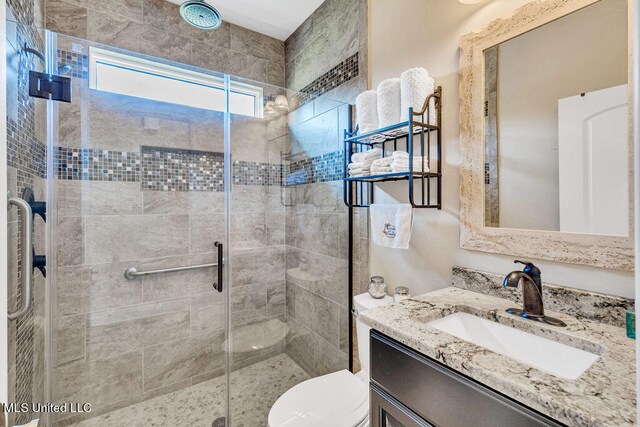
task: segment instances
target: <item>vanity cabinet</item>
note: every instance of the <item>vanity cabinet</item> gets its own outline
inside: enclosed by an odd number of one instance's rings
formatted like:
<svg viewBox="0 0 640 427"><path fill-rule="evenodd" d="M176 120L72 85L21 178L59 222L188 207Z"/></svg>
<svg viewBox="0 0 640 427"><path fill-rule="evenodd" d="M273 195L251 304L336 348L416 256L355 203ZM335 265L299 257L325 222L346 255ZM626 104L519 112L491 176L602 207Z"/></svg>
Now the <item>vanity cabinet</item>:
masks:
<svg viewBox="0 0 640 427"><path fill-rule="evenodd" d="M371 331L370 427L377 427L508 427L524 427L559 426L563 425L411 349L376 331Z"/></svg>

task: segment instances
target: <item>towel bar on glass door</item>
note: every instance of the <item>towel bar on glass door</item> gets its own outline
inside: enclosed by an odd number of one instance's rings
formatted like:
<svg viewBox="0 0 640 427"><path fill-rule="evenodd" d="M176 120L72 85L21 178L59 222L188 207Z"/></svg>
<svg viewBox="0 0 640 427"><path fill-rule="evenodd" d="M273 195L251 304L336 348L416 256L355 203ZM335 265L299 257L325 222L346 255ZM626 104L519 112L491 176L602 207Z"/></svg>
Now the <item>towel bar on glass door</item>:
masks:
<svg viewBox="0 0 640 427"><path fill-rule="evenodd" d="M147 271L139 271L133 267L128 268L124 273L125 278L129 280L134 280L135 278L149 275L163 273L184 271L204 268L217 267L219 263L215 263L205 264L190 266L179 267L163 269Z"/></svg>

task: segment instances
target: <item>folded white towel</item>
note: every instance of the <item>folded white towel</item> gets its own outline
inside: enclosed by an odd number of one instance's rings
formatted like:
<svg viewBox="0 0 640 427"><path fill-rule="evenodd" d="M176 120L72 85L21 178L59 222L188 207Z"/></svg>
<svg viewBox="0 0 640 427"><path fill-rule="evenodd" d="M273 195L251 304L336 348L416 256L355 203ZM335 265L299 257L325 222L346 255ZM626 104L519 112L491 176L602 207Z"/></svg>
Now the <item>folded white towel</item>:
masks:
<svg viewBox="0 0 640 427"><path fill-rule="evenodd" d="M390 173L408 173L410 168L406 167L392 167ZM427 170L423 170L419 167L414 167L413 169L413 173L415 174L424 173L428 173L429 171L427 167Z"/></svg>
<svg viewBox="0 0 640 427"><path fill-rule="evenodd" d="M408 249L411 236L412 228L413 211L411 205L407 204L374 204L370 205L370 212L371 234L373 243L377 245L391 248Z"/></svg>
<svg viewBox="0 0 640 427"><path fill-rule="evenodd" d="M379 158L383 151L379 148L375 148L363 152L355 153L352 155L351 160L353 162L362 162L368 160L374 160L377 158Z"/></svg>
<svg viewBox="0 0 640 427"><path fill-rule="evenodd" d="M393 162L394 158L392 157L383 157L385 158L380 158L373 161L371 165L371 168L387 167Z"/></svg>
<svg viewBox="0 0 640 427"><path fill-rule="evenodd" d="M401 82L401 110L402 112L401 121L408 121L408 108L413 107L414 111L421 111L428 96L434 92L435 88L435 82L424 68L413 68L402 73L400 78ZM435 100L432 99L429 104L429 111L428 124L436 125Z"/></svg>
<svg viewBox="0 0 640 427"><path fill-rule="evenodd" d="M415 165L419 165L420 163L424 163L424 165L428 165L428 158L425 157L423 161L422 156L414 156L413 159L413 164ZM407 167L409 164L409 159L407 158L405 159L394 159L392 163L391 164L402 166L406 165Z"/></svg>
<svg viewBox="0 0 640 427"><path fill-rule="evenodd" d="M364 174L368 175L372 172L371 171L370 169L354 169L349 171L349 176L357 176L364 175Z"/></svg>
<svg viewBox="0 0 640 427"><path fill-rule="evenodd" d="M391 155L392 158L393 156L393 160L408 160L409 158L409 153L408 153L405 151L394 151Z"/></svg>
<svg viewBox="0 0 640 427"><path fill-rule="evenodd" d="M359 128L359 134L366 133L377 129L379 126L377 103L377 94L375 90L370 90L359 94L355 101L357 116L357 121Z"/></svg>
<svg viewBox="0 0 640 427"><path fill-rule="evenodd" d="M350 170L355 169L364 169L364 168L368 169L372 166L373 160L370 161L356 162L349 163L348 167Z"/></svg>
<svg viewBox="0 0 640 427"><path fill-rule="evenodd" d="M392 168L390 167L381 167L377 168L371 168L370 172L371 172L372 175L376 175L387 174L392 172Z"/></svg>
<svg viewBox="0 0 640 427"><path fill-rule="evenodd" d="M381 128L399 123L401 115L401 83L399 78L391 78L380 83L377 90L377 95L378 113L379 125Z"/></svg>
<svg viewBox="0 0 640 427"><path fill-rule="evenodd" d="M354 172L350 172L350 177L357 177L370 176L370 174L371 174L369 170L359 170L361 171Z"/></svg>
<svg viewBox="0 0 640 427"><path fill-rule="evenodd" d="M390 166L393 172L409 172L409 163L394 162ZM426 159L423 165L419 160L414 162L413 167L413 172L429 172L429 167L426 161Z"/></svg>

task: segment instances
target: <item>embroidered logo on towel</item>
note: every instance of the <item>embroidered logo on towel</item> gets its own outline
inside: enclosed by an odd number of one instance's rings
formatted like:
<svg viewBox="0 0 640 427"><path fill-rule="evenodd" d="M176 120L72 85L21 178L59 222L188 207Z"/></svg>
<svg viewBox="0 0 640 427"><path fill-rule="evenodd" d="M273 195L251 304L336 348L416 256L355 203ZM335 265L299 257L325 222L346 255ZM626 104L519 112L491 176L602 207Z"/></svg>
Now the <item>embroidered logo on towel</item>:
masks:
<svg viewBox="0 0 640 427"><path fill-rule="evenodd" d="M384 226L383 233L389 238L395 238L397 234L396 226L393 225L387 222Z"/></svg>

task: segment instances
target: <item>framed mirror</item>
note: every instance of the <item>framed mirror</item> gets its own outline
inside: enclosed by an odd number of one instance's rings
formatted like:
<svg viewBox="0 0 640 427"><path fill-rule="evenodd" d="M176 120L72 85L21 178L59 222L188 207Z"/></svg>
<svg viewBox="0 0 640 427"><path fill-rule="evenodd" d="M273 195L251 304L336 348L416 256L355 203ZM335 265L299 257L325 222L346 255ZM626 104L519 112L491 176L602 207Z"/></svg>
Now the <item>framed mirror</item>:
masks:
<svg viewBox="0 0 640 427"><path fill-rule="evenodd" d="M631 2L624 0L543 0L529 3L509 17L492 22L480 32L468 34L461 39L460 75L461 79L461 248L625 270L633 270L633 210L632 47Z"/></svg>

